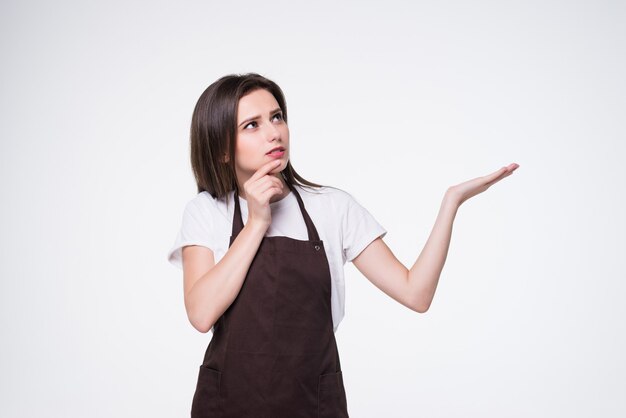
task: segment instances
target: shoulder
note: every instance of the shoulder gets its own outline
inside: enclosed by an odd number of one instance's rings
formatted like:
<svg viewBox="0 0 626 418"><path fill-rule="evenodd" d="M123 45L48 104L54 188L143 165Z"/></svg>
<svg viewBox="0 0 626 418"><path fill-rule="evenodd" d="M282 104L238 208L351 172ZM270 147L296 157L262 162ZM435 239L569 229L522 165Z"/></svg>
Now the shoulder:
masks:
<svg viewBox="0 0 626 418"><path fill-rule="evenodd" d="M352 195L345 191L339 188L331 186L316 187L312 187L296 185L297 189L301 194L304 197L311 199L323 201L332 201L340 204L345 203L353 199Z"/></svg>
<svg viewBox="0 0 626 418"><path fill-rule="evenodd" d="M308 206L332 218L343 218L351 209L356 201L354 197L348 192L340 188L329 186L324 186L320 188L304 187L296 185L303 199Z"/></svg>
<svg viewBox="0 0 626 418"><path fill-rule="evenodd" d="M217 209L220 202L224 198L220 199L215 198L209 193L205 191L199 193L189 200L187 202L185 206L184 211L185 215L190 216L195 216L202 217L213 214Z"/></svg>
<svg viewBox="0 0 626 418"><path fill-rule="evenodd" d="M208 191L202 191L192 198L188 203L189 204L202 207L203 206L210 206L215 207L221 203L226 201L228 197L214 198Z"/></svg>

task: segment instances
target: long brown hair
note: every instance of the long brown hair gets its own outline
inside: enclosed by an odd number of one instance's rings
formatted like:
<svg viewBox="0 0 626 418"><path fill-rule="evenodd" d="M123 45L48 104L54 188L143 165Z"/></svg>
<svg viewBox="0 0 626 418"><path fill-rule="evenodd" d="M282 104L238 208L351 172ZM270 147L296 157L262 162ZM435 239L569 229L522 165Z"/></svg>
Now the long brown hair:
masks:
<svg viewBox="0 0 626 418"><path fill-rule="evenodd" d="M202 94L196 104L192 117L190 135L191 163L197 186L198 193L206 191L216 198L220 198L227 195L230 191L238 189L235 167L235 150L237 115L238 104L241 97L257 89L264 89L271 93L279 104L285 123L287 123L287 108L284 95L280 87L272 81L256 73L247 73L242 75L234 74L223 76L209 86ZM302 186L324 187L303 178L295 171L289 160L286 167L281 173L285 181L292 185L297 183ZM224 162L225 154L229 155L228 161Z"/></svg>

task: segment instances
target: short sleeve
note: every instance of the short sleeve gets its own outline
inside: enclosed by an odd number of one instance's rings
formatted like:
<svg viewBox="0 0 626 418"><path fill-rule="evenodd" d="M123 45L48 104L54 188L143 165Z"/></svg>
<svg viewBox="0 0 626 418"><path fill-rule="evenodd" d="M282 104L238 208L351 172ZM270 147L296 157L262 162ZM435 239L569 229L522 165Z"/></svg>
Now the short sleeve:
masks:
<svg viewBox="0 0 626 418"><path fill-rule="evenodd" d="M182 223L173 245L170 249L167 255L167 260L172 264L182 270L183 269L182 260L182 247L189 245L199 245L210 249L215 252L215 248L212 239L212 221L211 214L207 211L200 208L195 200L191 200L187 204L184 209L182 217Z"/></svg>
<svg viewBox="0 0 626 418"><path fill-rule="evenodd" d="M386 229L381 226L368 210L367 210L353 197L349 194L347 194L346 208L342 220L342 235L344 263L350 262L355 258L373 241L379 237L384 237L387 233Z"/></svg>

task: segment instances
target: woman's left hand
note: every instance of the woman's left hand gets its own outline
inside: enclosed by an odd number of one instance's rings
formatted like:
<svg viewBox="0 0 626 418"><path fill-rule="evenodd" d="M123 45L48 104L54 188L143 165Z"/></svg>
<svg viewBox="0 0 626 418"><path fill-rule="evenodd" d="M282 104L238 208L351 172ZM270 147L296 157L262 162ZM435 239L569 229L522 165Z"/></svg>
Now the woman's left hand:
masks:
<svg viewBox="0 0 626 418"><path fill-rule="evenodd" d="M511 164L496 171L490 174L467 181L451 187L446 191L446 196L459 206L468 199L487 190L492 185L504 178L512 174L519 166L516 162Z"/></svg>

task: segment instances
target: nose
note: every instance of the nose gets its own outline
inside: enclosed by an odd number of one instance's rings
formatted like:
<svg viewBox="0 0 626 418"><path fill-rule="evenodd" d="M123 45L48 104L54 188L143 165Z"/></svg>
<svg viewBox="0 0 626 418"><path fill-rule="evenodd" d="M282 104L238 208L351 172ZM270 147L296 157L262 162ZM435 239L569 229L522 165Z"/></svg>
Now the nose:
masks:
<svg viewBox="0 0 626 418"><path fill-rule="evenodd" d="M277 126L271 123L269 123L266 132L267 139L270 143L271 142L279 138L280 138L280 131Z"/></svg>

